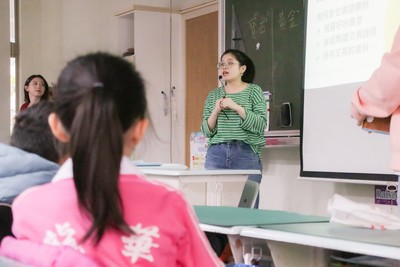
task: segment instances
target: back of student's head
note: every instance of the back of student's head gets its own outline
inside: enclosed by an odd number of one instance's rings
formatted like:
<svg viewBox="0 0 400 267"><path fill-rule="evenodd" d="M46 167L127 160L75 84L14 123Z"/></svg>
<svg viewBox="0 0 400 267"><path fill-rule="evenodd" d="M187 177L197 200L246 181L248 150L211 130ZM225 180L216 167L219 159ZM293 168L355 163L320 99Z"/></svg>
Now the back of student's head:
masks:
<svg viewBox="0 0 400 267"><path fill-rule="evenodd" d="M57 82L56 113L69 136L68 151L73 161L74 180L80 207L89 214L93 221L93 225L85 236L84 241L93 235L98 243L108 226L122 231L130 231L122 216L122 205L118 187L118 179L121 159L123 155L123 134L137 121L145 117L147 106L144 85L140 75L129 62L120 57L104 53L94 53L78 57L68 63L61 73Z"/></svg>
<svg viewBox="0 0 400 267"><path fill-rule="evenodd" d="M57 163L59 162L58 144L51 131L48 122L48 117L54 109L54 103L47 101L42 101L37 104L19 113L15 118L15 123L12 132L10 143L10 145L21 149L28 152L36 154L44 158Z"/></svg>

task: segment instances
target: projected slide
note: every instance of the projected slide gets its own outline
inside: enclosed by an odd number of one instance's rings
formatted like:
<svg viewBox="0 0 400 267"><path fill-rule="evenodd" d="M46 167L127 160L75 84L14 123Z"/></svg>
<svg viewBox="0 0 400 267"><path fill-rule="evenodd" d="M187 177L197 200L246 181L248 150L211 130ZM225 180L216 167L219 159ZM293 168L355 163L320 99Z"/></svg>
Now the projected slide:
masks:
<svg viewBox="0 0 400 267"><path fill-rule="evenodd" d="M384 180L388 177L379 178L379 174L388 175L393 175L393 171L389 168L390 154L389 136L384 134L372 134L362 130L350 116L350 105L351 97L355 90L365 82L379 65L383 54L390 50L394 36L400 24L400 0L307 0L307 6L304 87L302 142L302 157L301 176L366 179Z"/></svg>
<svg viewBox="0 0 400 267"><path fill-rule="evenodd" d="M306 48L306 65L305 88L310 89L345 83L357 82L366 80L379 63L382 54L388 47L384 45L390 43L393 38L393 33L385 27L385 20L388 10L388 1L382 0L361 0L351 1L347 0L323 1L314 1L310 0L308 6Z"/></svg>

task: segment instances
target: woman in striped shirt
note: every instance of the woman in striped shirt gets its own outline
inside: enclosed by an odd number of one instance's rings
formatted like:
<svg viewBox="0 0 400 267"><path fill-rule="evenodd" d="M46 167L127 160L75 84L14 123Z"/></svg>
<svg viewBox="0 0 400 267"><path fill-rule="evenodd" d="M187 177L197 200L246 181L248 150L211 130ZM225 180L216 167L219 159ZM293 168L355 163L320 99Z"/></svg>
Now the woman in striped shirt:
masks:
<svg viewBox="0 0 400 267"><path fill-rule="evenodd" d="M257 85L252 83L255 76L255 68L251 59L241 51L233 49L229 49L222 54L221 60L218 64L219 73L222 86L215 89L210 92L206 100L203 113L203 121L201 127L201 131L208 139L209 146L207 152L205 164L205 169L256 169L262 171L262 165L260 157L262 148L265 144L264 132L267 122L267 111L266 104L262 89ZM248 179L261 183L262 174L257 175L250 175ZM258 207L258 198L256 202L256 207Z"/></svg>

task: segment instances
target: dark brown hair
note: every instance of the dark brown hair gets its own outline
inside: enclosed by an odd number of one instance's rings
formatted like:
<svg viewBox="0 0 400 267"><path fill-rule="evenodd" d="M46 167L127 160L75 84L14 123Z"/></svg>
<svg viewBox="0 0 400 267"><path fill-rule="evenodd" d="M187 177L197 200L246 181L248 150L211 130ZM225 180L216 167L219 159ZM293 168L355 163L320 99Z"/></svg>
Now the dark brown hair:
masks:
<svg viewBox="0 0 400 267"><path fill-rule="evenodd" d="M147 106L144 84L141 77L132 64L120 57L105 53L94 53L78 57L68 63L59 76L57 84L57 94L55 100L57 114L63 125L70 135L70 141L67 148L73 162L74 181L78 197L80 208L89 215L92 221L92 225L82 240L84 241L93 236L96 245L100 241L106 229L110 227L126 233L131 233L132 231L124 220L122 212L122 203L118 185L121 159L123 155L123 135L136 121L145 117Z"/></svg>

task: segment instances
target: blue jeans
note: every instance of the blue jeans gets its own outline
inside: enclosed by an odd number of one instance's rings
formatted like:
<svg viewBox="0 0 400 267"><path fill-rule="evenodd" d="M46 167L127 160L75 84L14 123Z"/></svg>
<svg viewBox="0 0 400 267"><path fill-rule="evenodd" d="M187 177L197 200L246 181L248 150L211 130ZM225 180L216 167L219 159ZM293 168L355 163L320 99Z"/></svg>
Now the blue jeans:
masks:
<svg viewBox="0 0 400 267"><path fill-rule="evenodd" d="M242 141L229 141L231 142L210 145L207 150L205 165L206 169L253 169L262 171L262 166L260 158L251 148L250 146ZM248 180L254 181L260 184L262 178L262 174L253 174L248 176ZM257 197L255 208L258 208L259 201L259 197Z"/></svg>

